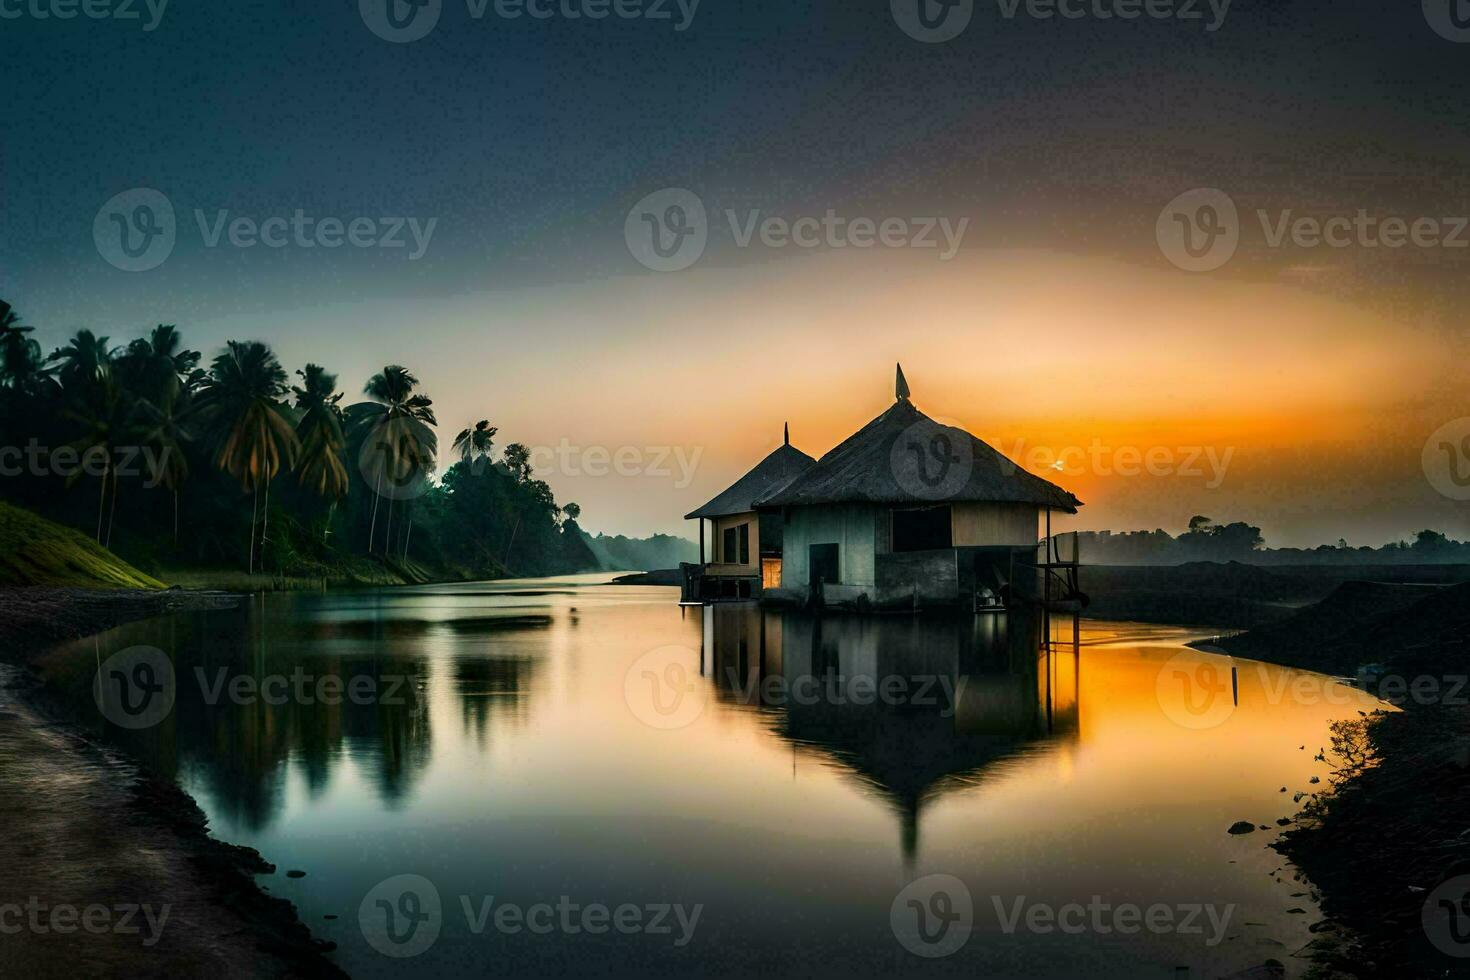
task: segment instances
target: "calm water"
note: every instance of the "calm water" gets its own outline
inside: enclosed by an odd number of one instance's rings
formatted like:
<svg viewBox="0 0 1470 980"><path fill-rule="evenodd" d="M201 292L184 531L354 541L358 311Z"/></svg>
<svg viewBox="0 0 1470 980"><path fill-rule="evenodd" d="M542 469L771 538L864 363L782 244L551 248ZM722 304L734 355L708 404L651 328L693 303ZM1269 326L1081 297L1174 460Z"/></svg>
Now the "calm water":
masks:
<svg viewBox="0 0 1470 980"><path fill-rule="evenodd" d="M261 882L295 904L316 934L339 944L338 962L354 976L565 975L878 975L1216 977L1275 958L1290 964L1318 914L1309 894L1266 846L1324 764L1313 760L1331 722L1377 702L1325 678L1237 661L1233 695L1229 659L1185 650L1186 631L1084 624L1080 642L1039 650L1019 625L987 620L860 619L764 614L749 606L680 609L672 589L599 585L586 578L255 598L233 611L189 614L124 627L50 656L45 673L84 721L173 777L201 803L218 838L254 846L280 869ZM138 644L169 651L177 702L159 725L132 732L109 723L91 697L98 662ZM1005 928L1016 909L1096 901L1151 906L1233 908L1223 930L1199 912L1199 931ZM904 915L951 913L961 902L974 910L969 940L950 955L924 959L905 950L893 926ZM624 906L625 928L588 933L577 911L547 934L496 929L494 911L506 905ZM405 905L402 875L422 876L439 897L439 916L418 878ZM1241 818L1273 828L1234 838L1225 829ZM661 905L701 908L691 929ZM410 957L387 957L364 936L362 910L379 945ZM920 905L895 897L916 880ZM474 931L487 899L492 918Z"/></svg>

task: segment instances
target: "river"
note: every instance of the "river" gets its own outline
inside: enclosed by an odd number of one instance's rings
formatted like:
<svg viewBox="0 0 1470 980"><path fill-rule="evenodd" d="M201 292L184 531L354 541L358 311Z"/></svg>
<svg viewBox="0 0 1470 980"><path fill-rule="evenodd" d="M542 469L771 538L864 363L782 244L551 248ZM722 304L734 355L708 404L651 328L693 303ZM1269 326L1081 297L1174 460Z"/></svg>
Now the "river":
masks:
<svg viewBox="0 0 1470 980"><path fill-rule="evenodd" d="M1055 629L1049 645L1002 617L824 617L764 612L753 606L679 607L674 589L604 584L606 575L562 579L250 597L234 610L188 613L128 625L52 652L40 662L48 684L81 723L177 781L206 810L216 837L256 848L279 869L260 883L295 904L314 934L339 944L335 960L353 976L883 976L1215 978L1277 959L1295 976L1318 911L1309 890L1268 846L1301 794L1327 788L1329 723L1380 703L1333 679L1188 649L1202 631L1086 622ZM166 702L141 714L125 685L146 679ZM1241 819L1270 828L1232 836L1226 829Z"/></svg>

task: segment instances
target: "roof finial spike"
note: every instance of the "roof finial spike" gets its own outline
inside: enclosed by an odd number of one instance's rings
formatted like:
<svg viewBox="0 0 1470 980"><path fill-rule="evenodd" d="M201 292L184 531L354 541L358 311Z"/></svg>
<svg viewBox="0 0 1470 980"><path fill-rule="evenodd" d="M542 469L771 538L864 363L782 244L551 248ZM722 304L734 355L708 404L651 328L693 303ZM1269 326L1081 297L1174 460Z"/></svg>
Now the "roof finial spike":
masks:
<svg viewBox="0 0 1470 980"><path fill-rule="evenodd" d="M790 445L789 432L789 422L784 423L783 444L788 446Z"/></svg>
<svg viewBox="0 0 1470 980"><path fill-rule="evenodd" d="M895 398L900 401L909 399L911 394L900 363L896 368Z"/></svg>

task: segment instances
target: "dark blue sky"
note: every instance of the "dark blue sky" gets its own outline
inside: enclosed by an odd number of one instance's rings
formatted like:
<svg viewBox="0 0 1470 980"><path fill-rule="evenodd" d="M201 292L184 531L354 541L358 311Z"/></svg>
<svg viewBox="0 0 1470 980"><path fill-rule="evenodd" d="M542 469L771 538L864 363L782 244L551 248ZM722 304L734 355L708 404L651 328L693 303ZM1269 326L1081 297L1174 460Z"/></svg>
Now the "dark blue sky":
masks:
<svg viewBox="0 0 1470 980"><path fill-rule="evenodd" d="M638 272L621 246L622 215L634 200L665 185L687 186L722 207L887 207L914 203L986 211L975 241L1126 252L1172 192L1197 185L1231 186L1251 195L1325 204L1345 194L1385 208L1440 194L1460 202L1466 145L1463 87L1470 74L1470 45L1450 44L1429 30L1418 5L1236 2L1213 34L1199 22L1004 19L995 0L979 3L967 32L947 44L921 45L897 29L886 2L705 0L683 33L669 22L471 19L464 0L447 0L435 31L413 44L386 44L367 29L355 3L174 2L151 33L135 22L0 20L8 92L0 112L4 207L0 227L4 287L37 322L75 324L102 313L147 319L154 305L215 316L380 293L397 296ZM197 257L198 235L184 232L169 265L152 276L126 275L96 261L89 229L98 206L113 194L138 185L161 189L179 209L263 216L303 208L309 214L438 217L432 249L421 262L352 250L287 257L267 249Z"/></svg>

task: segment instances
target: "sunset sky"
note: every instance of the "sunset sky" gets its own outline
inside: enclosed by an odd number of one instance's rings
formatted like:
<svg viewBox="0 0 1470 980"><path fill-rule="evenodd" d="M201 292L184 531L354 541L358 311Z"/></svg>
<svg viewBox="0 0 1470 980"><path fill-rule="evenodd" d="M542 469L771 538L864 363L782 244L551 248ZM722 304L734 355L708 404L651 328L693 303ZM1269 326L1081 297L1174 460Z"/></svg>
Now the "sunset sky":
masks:
<svg viewBox="0 0 1470 980"><path fill-rule="evenodd" d="M1434 491L1420 463L1428 434L1470 411L1470 349L1464 316L1469 248L1272 245L1256 213L1449 219L1470 213L1461 91L1470 49L1436 35L1415 3L1392 11L1236 2L1218 31L1184 23L1008 20L984 3L960 38L930 46L904 36L884 3L704 1L687 30L645 21L475 20L450 0L434 33L407 45L375 38L350 2L287 9L267 3L170 6L154 31L108 22L6 21L0 42L8 66L42 82L0 107L0 286L49 351L83 325L123 342L157 322L176 323L208 355L228 337L268 340L290 370L314 360L337 372L350 397L386 362L411 366L436 402L442 440L481 416L501 427L497 444L638 450L636 468L665 456L666 474L575 476L546 455L542 473L561 499L580 502L589 530L693 532L681 518L777 445L786 420L798 447L818 456L891 403L893 362L902 361L920 409L965 427L1087 502L1073 527L1181 529L1192 514L1260 524L1272 545L1381 544L1427 526L1470 537L1468 507ZM208 246L195 218L289 216L298 208L315 218L396 217L436 221L422 258L405 249ZM952 260L935 249L741 246L728 218L822 216L830 209L849 219L942 217L967 229ZM1171 198L1198 186L1224 189L1240 209L1240 248L1211 272L1183 272L1161 252L1154 226ZM654 273L633 259L623 234L630 207L667 187L689 188L708 209L708 248L689 269ZM162 191L178 214L177 244L162 266L129 274L102 260L91 233L100 206L136 186ZM1200 472L1122 475L1113 471L1148 453ZM1057 472L1046 464L1062 450L1087 460ZM913 114L912 92L928 93L930 111Z"/></svg>

